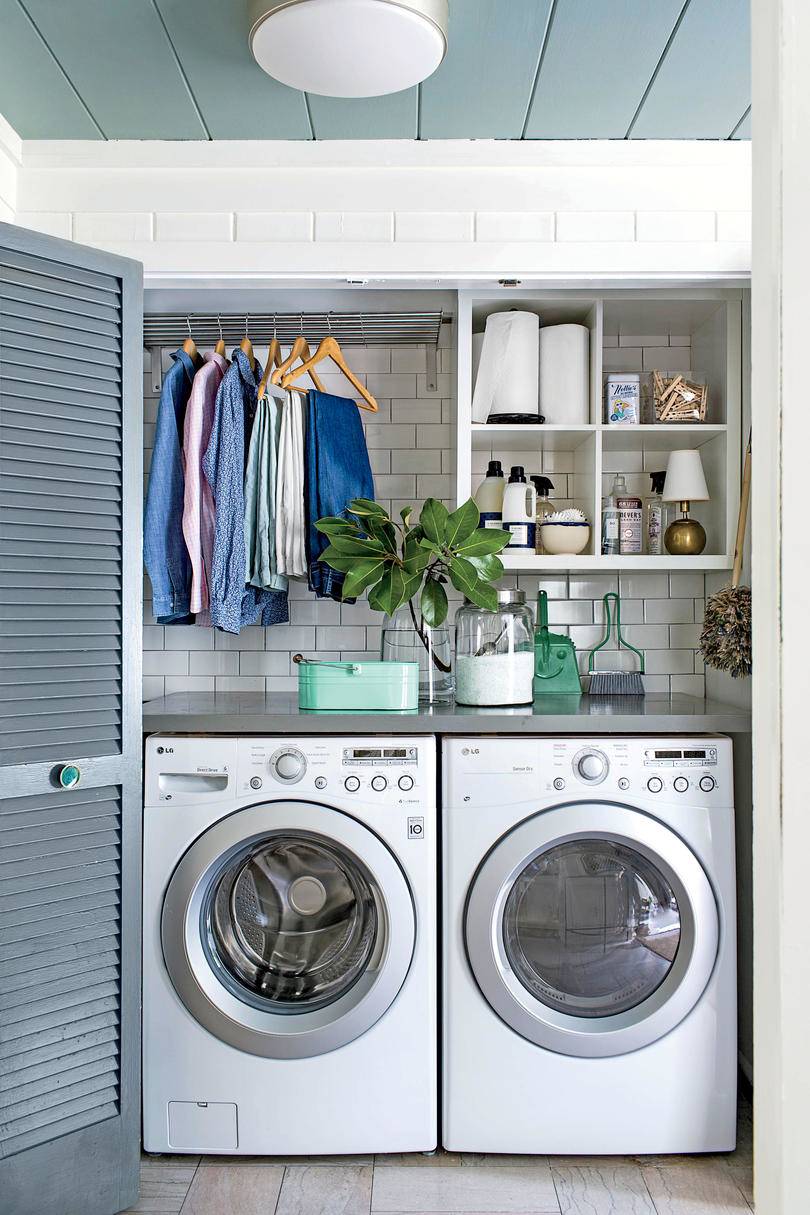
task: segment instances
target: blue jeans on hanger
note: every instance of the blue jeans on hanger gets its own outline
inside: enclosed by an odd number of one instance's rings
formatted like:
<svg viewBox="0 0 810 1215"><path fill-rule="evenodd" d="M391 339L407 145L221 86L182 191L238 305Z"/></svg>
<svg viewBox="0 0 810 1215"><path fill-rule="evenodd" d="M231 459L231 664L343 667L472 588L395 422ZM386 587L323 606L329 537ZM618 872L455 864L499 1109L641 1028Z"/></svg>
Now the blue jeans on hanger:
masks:
<svg viewBox="0 0 810 1215"><path fill-rule="evenodd" d="M305 495L307 506L307 551L309 570L309 587L319 598L328 597L341 602L345 575L320 562L320 555L329 544L328 537L317 531L313 524L322 517L345 515L348 503L356 497L374 499L374 486L363 426L356 403L352 400L310 390L308 394L308 407L305 458Z"/></svg>

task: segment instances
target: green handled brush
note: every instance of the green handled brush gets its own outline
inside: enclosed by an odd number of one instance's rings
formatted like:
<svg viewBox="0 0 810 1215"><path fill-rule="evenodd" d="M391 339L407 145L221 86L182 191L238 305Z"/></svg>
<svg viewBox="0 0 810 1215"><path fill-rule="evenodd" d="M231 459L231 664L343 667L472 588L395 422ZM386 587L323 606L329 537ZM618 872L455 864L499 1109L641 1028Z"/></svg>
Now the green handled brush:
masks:
<svg viewBox="0 0 810 1215"><path fill-rule="evenodd" d="M642 652L624 639L621 631L620 608L620 599L618 593L610 592L603 596L606 625L605 635L602 641L589 652L588 673L590 677L589 695L594 696L604 696L627 695L644 696L643 676L645 669L645 660ZM609 643L612 627L610 600L615 600L615 612L616 634L619 648L625 648L638 656L640 663L640 671L594 671L595 654Z"/></svg>

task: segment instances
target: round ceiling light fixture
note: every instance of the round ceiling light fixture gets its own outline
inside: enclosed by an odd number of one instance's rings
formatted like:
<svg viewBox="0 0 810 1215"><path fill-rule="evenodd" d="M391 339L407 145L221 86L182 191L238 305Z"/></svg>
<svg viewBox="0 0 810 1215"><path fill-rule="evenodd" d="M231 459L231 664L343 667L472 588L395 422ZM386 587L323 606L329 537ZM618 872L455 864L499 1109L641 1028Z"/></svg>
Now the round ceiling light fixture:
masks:
<svg viewBox="0 0 810 1215"><path fill-rule="evenodd" d="M397 92L414 86L432 74L441 63L447 50L448 0L275 0L250 0L250 47L259 66L268 74L290 87L313 94L336 97L371 97Z"/></svg>

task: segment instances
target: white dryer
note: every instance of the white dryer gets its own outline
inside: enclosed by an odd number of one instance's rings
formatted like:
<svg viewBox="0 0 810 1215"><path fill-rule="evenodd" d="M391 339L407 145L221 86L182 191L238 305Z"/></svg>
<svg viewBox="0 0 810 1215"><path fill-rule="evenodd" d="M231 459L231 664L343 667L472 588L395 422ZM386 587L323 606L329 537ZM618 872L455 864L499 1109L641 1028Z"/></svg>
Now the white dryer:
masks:
<svg viewBox="0 0 810 1215"><path fill-rule="evenodd" d="M444 742L444 962L443 1143L451 1151L582 1154L682 1153L732 1150L735 1144L737 1051L736 1046L735 867L731 741L725 738L458 738Z"/></svg>
<svg viewBox="0 0 810 1215"><path fill-rule="evenodd" d="M437 1142L436 855L435 740L428 738L225 738L155 735L147 740L144 839L143 1087L145 1148L152 1152L292 1155L432 1150Z"/></svg>

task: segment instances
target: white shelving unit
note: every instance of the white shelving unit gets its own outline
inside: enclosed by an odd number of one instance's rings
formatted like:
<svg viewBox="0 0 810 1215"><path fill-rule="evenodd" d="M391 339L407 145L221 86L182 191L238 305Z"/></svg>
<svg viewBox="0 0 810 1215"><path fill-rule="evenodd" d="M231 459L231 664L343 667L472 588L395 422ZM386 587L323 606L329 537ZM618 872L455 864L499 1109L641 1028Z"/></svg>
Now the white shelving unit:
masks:
<svg viewBox="0 0 810 1215"><path fill-rule="evenodd" d="M512 464L523 464L527 474L542 473L555 481L554 502L581 507L592 523L590 546L581 555L557 557L504 552L504 565L511 570L537 571L635 569L669 569L718 570L732 567L741 462L740 428L742 404L741 334L742 314L740 290L709 289L619 290L588 294L578 291L526 291L507 289L497 295L472 291L459 293L457 336L458 421L457 444L457 501L464 501L476 488L491 458L500 458L506 472ZM577 321L590 330L590 387L589 422L578 426L532 425L503 426L472 423L472 333L482 331L488 313L513 309L536 311L545 325ZM643 556L602 557L600 553L601 503L616 472L626 473L629 488L644 498L650 493L649 473L665 467L668 452L683 447L700 448L711 501L694 505L692 513L707 529L707 547L699 557ZM665 354L656 348L666 336L665 375L680 369L710 386L707 423L611 427L603 422L603 378L610 370L651 370ZM619 368L625 359L643 358L642 366Z"/></svg>

